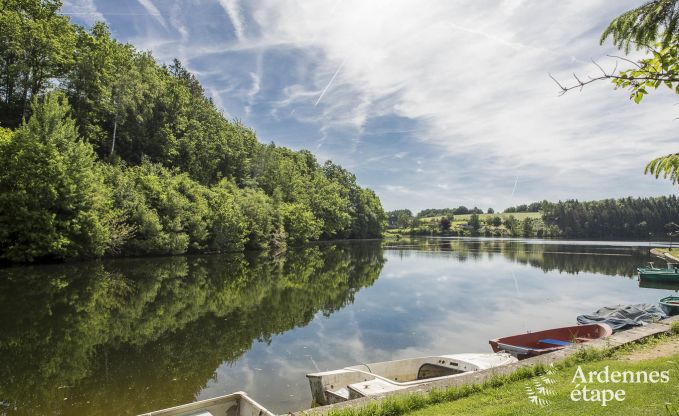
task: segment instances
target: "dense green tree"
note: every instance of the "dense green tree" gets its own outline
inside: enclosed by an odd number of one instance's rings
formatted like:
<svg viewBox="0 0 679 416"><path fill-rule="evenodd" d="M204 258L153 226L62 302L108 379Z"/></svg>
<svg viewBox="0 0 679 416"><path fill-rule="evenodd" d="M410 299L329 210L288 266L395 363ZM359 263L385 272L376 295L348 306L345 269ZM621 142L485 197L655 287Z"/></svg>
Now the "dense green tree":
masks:
<svg viewBox="0 0 679 416"><path fill-rule="evenodd" d="M534 232L533 219L529 217L527 217L523 219L521 227L522 229L522 233L523 237L533 237Z"/></svg>
<svg viewBox="0 0 679 416"><path fill-rule="evenodd" d="M615 18L602 33L600 41L602 45L608 38L612 38L614 45L625 52L629 52L632 46L638 50L657 42L659 35L664 47L671 42L673 37L679 36L679 2L675 0L651 0L634 9L628 11Z"/></svg>
<svg viewBox="0 0 679 416"><path fill-rule="evenodd" d="M412 222L413 218L412 212L408 209L403 209L399 210L390 211L386 213L388 227L393 229L396 228L404 228L409 227Z"/></svg>
<svg viewBox="0 0 679 416"><path fill-rule="evenodd" d="M475 233L479 230L481 226L479 214L475 213L471 215L469 219L468 224L472 229Z"/></svg>
<svg viewBox="0 0 679 416"><path fill-rule="evenodd" d="M542 218L546 226L555 228L558 235L570 238L625 239L648 239L649 233L660 238L664 237L664 225L679 218L679 200L674 196L667 197L639 198L605 199L607 200L581 202L576 200L560 201L556 203L545 203Z"/></svg>
<svg viewBox="0 0 679 416"><path fill-rule="evenodd" d="M452 224L451 220L447 217L442 217L439 221L439 226L441 230L441 231L445 232L450 230Z"/></svg>
<svg viewBox="0 0 679 416"><path fill-rule="evenodd" d="M512 215L508 215L510 216L505 217L503 221L504 225L507 229L511 235L516 235L518 231L519 223L518 225L518 220Z"/></svg>
<svg viewBox="0 0 679 416"><path fill-rule="evenodd" d="M42 93L57 80L63 78L73 64L75 53L75 27L69 23L68 18L57 13L62 3L57 0L0 0L0 75L0 124L9 127L17 127L30 112L30 104L33 97Z"/></svg>
<svg viewBox="0 0 679 416"><path fill-rule="evenodd" d="M353 216L350 228L351 229L349 237L354 238L372 238L380 236L385 225L385 214L380 201L376 194L372 190L359 188L357 187L351 197L353 207Z"/></svg>
<svg viewBox="0 0 679 416"><path fill-rule="evenodd" d="M515 206L509 207L504 210L504 213L531 212L539 212L541 208L542 204L541 202L535 202L530 204L522 204Z"/></svg>
<svg viewBox="0 0 679 416"><path fill-rule="evenodd" d="M0 148L0 257L13 261L30 261L43 258L58 259L99 256L105 253L111 242L111 227L115 220L110 204L110 190L104 183L102 174L91 146L78 139L75 123L67 114L68 107L63 96L55 93L46 96L42 102L35 97L32 106L32 117L9 138L5 135Z"/></svg>
<svg viewBox="0 0 679 416"><path fill-rule="evenodd" d="M453 210L453 214L456 215L465 215L470 213L469 209L467 207L463 206L459 206L459 207Z"/></svg>
<svg viewBox="0 0 679 416"><path fill-rule="evenodd" d="M233 183L223 180L221 186L229 186L236 197L237 204L240 208L246 223L247 237L246 247L250 249L267 249L271 243L272 235L277 224L276 220L279 216L271 198L266 195L263 191L253 188L237 189Z"/></svg>
<svg viewBox="0 0 679 416"><path fill-rule="evenodd" d="M145 162L138 166L130 167L112 166L107 169L107 179L113 189L115 207L125 213L129 227L135 231L134 236L126 244L122 251L128 254L177 254L206 251L221 252L243 250L249 234L261 232L257 222L259 213L252 209L251 202L237 196L238 189L224 180L212 188L206 187L193 180L186 174L173 173L160 165ZM246 209L250 216L243 215ZM267 209L263 203L260 208Z"/></svg>
<svg viewBox="0 0 679 416"><path fill-rule="evenodd" d="M283 203L280 208L283 220L288 242L295 244L302 244L318 238L322 231L323 225L322 221L316 218L311 210L303 204L299 203Z"/></svg>

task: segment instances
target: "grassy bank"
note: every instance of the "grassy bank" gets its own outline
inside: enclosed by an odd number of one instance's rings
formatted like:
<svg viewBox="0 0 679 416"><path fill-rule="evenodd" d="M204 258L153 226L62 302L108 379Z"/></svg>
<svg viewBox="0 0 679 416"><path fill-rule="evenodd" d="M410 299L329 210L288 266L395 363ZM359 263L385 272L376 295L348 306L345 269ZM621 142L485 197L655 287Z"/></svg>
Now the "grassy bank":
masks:
<svg viewBox="0 0 679 416"><path fill-rule="evenodd" d="M610 349L602 350L586 349L551 367L541 366L522 368L511 375L494 377L481 384L432 391L428 393L394 397L356 409L340 409L329 414L333 416L392 416L411 415L422 416L445 415L514 415L519 414L542 415L579 414L598 415L608 414L629 415L679 415L679 354L678 349L666 356L659 357L657 351L664 345L676 345L679 341L679 322L674 322L671 335L663 335L614 350ZM669 371L669 381L665 383L637 383L633 384L611 383L586 383L590 399L592 395L592 389L617 391L621 389L625 391L623 401L609 400L604 407L598 402L572 400L571 393L575 389L582 392L582 386L572 382L579 367L587 377L590 371L603 371L607 366L610 373L617 371L646 371ZM631 360L627 357L643 351L649 359Z"/></svg>
<svg viewBox="0 0 679 416"><path fill-rule="evenodd" d="M655 248L654 251L659 253L668 254L676 258L679 258L679 248Z"/></svg>

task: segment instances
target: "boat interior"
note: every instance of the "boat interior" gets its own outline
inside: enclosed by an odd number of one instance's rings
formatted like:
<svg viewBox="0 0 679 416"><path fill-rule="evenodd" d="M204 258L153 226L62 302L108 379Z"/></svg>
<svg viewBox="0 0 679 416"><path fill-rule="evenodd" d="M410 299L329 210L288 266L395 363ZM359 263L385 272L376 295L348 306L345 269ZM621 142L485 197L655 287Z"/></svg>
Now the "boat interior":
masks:
<svg viewBox="0 0 679 416"><path fill-rule="evenodd" d="M274 416L272 413L250 398L243 392L237 392L231 394L214 398L147 413L142 414L138 416Z"/></svg>
<svg viewBox="0 0 679 416"><path fill-rule="evenodd" d="M328 404L352 399L380 394L401 389L427 381L454 376L511 362L515 359L508 355L498 354L456 354L363 364L326 372L307 374L314 398L319 404Z"/></svg>

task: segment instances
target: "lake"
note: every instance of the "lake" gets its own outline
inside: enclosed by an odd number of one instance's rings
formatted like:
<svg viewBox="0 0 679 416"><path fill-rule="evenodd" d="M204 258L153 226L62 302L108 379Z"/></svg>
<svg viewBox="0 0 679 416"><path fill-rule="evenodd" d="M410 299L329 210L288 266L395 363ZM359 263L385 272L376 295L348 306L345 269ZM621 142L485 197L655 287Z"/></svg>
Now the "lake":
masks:
<svg viewBox="0 0 679 416"><path fill-rule="evenodd" d="M362 363L426 355L490 351L489 338L575 323L576 316L619 303L655 303L671 290L639 287L634 268L650 261L648 243L423 238L393 242L354 242L312 245L274 258L264 254L246 254L110 260L54 265L14 267L0 270L0 415L131 415L242 390L276 414L306 408L312 405L306 373Z"/></svg>

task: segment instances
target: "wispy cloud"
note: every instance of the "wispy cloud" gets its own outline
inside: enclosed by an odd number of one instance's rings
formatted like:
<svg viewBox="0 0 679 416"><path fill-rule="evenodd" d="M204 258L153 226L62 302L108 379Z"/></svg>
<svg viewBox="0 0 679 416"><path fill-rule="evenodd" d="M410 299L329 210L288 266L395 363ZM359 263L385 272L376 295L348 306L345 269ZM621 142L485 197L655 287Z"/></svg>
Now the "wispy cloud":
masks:
<svg viewBox="0 0 679 416"><path fill-rule="evenodd" d="M158 8L153 4L151 0L137 0L140 5L145 9L148 14L154 18L163 28L167 29L168 26L164 18Z"/></svg>
<svg viewBox="0 0 679 416"><path fill-rule="evenodd" d="M90 25L98 21L107 22L104 16L97 8L93 0L66 0L63 4L61 11L62 14L81 18Z"/></svg>
<svg viewBox="0 0 679 416"><path fill-rule="evenodd" d="M219 0L219 2L222 7L227 14L234 28L234 33L237 39L241 42L245 37L245 28L241 17L240 10L237 0Z"/></svg>

